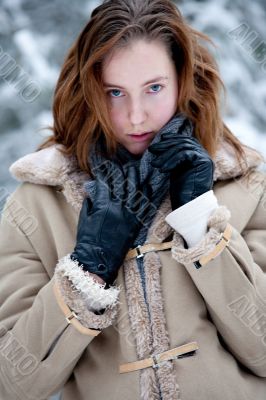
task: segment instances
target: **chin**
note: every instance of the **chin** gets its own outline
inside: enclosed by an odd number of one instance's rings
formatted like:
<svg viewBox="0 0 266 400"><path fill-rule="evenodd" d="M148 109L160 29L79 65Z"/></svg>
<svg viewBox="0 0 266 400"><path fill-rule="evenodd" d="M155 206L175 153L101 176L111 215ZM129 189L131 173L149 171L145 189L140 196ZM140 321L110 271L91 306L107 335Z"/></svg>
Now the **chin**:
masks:
<svg viewBox="0 0 266 400"><path fill-rule="evenodd" d="M149 145L144 146L139 147L135 146L129 147L127 149L131 154L138 155L142 155L147 149Z"/></svg>

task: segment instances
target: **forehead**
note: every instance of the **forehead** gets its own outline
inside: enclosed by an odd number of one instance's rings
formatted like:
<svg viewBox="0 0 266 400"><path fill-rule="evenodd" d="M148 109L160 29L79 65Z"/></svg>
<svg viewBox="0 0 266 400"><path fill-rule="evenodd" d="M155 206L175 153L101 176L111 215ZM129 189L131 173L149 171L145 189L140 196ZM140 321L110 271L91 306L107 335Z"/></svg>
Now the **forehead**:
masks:
<svg viewBox="0 0 266 400"><path fill-rule="evenodd" d="M142 40L138 40L123 48L113 50L106 58L103 63L103 78L105 82L110 82L115 79L117 81L122 85L123 82L128 83L129 79L138 78L142 81L148 80L151 76L151 73L154 76L168 75L174 68L174 64L169 54L166 46L162 42L156 41L149 42Z"/></svg>

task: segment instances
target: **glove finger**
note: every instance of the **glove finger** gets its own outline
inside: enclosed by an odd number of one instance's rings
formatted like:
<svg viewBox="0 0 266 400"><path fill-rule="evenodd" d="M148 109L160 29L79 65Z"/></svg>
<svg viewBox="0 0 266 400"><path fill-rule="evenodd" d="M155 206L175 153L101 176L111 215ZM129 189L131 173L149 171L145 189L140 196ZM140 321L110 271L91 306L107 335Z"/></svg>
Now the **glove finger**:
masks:
<svg viewBox="0 0 266 400"><path fill-rule="evenodd" d="M88 215L91 211L93 204L93 203L90 197L87 197L86 200L87 200L86 203L86 209Z"/></svg>
<svg viewBox="0 0 266 400"><path fill-rule="evenodd" d="M156 168L159 168L161 172L168 172L173 169L181 162L185 160L195 162L198 160L197 163L201 160L205 159L205 158L209 157L207 151L206 153L204 149L202 150L188 144L181 148L174 148L170 150L166 153L160 154L162 155L155 156L154 160L152 160L151 165Z"/></svg>
<svg viewBox="0 0 266 400"><path fill-rule="evenodd" d="M162 140L161 141L150 146L149 147L148 149L151 153L156 154L167 151L169 148L174 147L182 147L186 145L189 145L196 148L197 147L202 147L200 143L198 142L196 138L193 137L176 136L166 139L162 138Z"/></svg>
<svg viewBox="0 0 266 400"><path fill-rule="evenodd" d="M153 154L159 154L162 152L164 152L170 148L174 145L175 145L175 142L171 139L172 140L161 141L152 145L150 145L147 150Z"/></svg>
<svg viewBox="0 0 266 400"><path fill-rule="evenodd" d="M176 132L166 132L161 134L161 140L175 140L177 138L185 140L188 139L192 139L195 137L191 135L191 133L188 134Z"/></svg>
<svg viewBox="0 0 266 400"><path fill-rule="evenodd" d="M198 167L202 161L204 164L206 160L207 162L207 158L202 158L202 154L196 151L190 152L192 151L186 151L181 153L180 159L178 159L176 166L177 170L178 168L182 168L184 164L186 169Z"/></svg>
<svg viewBox="0 0 266 400"><path fill-rule="evenodd" d="M116 170L115 168L111 168L106 170L106 177L105 175L106 182L108 186L110 193L110 197L112 200L116 200L118 195L117 191L115 189L115 183L117 175L116 174Z"/></svg>
<svg viewBox="0 0 266 400"><path fill-rule="evenodd" d="M188 138L193 138L191 132L188 133L176 131L174 132L166 132L161 134L161 138L164 140L169 140L179 137L177 138L181 138L185 139Z"/></svg>
<svg viewBox="0 0 266 400"><path fill-rule="evenodd" d="M122 169L118 167L118 165L114 166L108 162L104 162L97 170L97 180L101 181L102 185L106 185L109 192L110 200L115 201L122 202L125 197L125 184L124 173Z"/></svg>
<svg viewBox="0 0 266 400"><path fill-rule="evenodd" d="M200 152L203 154L208 154L204 147L197 141L197 142L193 140L194 141L187 141L177 140L174 146L177 150L191 150L191 152Z"/></svg>
<svg viewBox="0 0 266 400"><path fill-rule="evenodd" d="M192 165L199 158L199 154L196 153L198 152L184 151L180 152L180 153L178 157L176 155L170 159L171 158L168 159L162 167L160 167L160 172L161 172L165 173L170 172L175 169L180 167L182 164L186 163L187 166Z"/></svg>
<svg viewBox="0 0 266 400"><path fill-rule="evenodd" d="M174 147L170 148L168 151L161 154L155 155L151 163L154 167L161 168L166 171L167 170L174 168L176 161L180 159L182 155L183 152L188 151L194 152L194 149L192 149L188 146L183 146L185 147L181 149Z"/></svg>
<svg viewBox="0 0 266 400"><path fill-rule="evenodd" d="M155 157L154 158L151 163L152 166L156 168L159 168L161 172L165 172L166 170L170 168L171 169L173 168L175 164L175 160L176 160L178 156L177 157L176 150L174 149L172 149L167 152Z"/></svg>
<svg viewBox="0 0 266 400"><path fill-rule="evenodd" d="M102 165L101 167L102 168L97 170L96 185L96 201L102 203L106 203L110 198L110 190L109 186L107 182L108 178L108 171L106 165Z"/></svg>
<svg viewBox="0 0 266 400"><path fill-rule="evenodd" d="M82 204L81 211L80 209L79 221L83 221L82 222L86 221L87 218L91 210L92 206L92 202L90 198L89 197L85 197Z"/></svg>
<svg viewBox="0 0 266 400"><path fill-rule="evenodd" d="M120 203L124 204L126 200L126 177L124 172L121 168L117 167L113 168L111 173L109 177L108 184L110 188L111 195L111 199L116 202L120 202Z"/></svg>
<svg viewBox="0 0 266 400"><path fill-rule="evenodd" d="M179 156L176 161L177 161L177 164L179 164L185 161L195 162L201 155L197 150L196 152L194 148L193 151L189 150L180 151L179 154Z"/></svg>

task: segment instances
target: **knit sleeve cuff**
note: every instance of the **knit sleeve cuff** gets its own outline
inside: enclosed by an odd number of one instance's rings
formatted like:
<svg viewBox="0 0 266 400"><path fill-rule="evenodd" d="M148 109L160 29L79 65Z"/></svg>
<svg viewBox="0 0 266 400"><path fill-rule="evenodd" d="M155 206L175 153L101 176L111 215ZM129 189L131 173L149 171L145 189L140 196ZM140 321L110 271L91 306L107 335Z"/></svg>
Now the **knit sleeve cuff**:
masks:
<svg viewBox="0 0 266 400"><path fill-rule="evenodd" d="M102 329L107 327L112 324L112 321L117 312L120 289L119 287L113 286L108 289L104 289L105 285L97 282L94 279L88 272L82 270L77 261L71 259L69 253L68 255L60 259L57 264L55 270L55 279L65 303L77 314L81 323L88 328L97 329ZM96 312L103 310L105 311L101 314Z"/></svg>
<svg viewBox="0 0 266 400"><path fill-rule="evenodd" d="M175 210L166 216L165 220L170 226L184 238L189 248L195 246L203 238L207 231L207 223L208 219L211 214L218 206L217 199L212 190L210 190L195 199L184 205Z"/></svg>

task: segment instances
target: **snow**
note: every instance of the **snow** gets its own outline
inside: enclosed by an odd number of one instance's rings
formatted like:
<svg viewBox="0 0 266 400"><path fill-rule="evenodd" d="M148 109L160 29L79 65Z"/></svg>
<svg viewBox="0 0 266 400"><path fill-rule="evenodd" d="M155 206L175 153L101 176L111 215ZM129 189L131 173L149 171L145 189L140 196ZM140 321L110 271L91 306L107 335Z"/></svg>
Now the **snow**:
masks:
<svg viewBox="0 0 266 400"><path fill-rule="evenodd" d="M64 0L48 1L40 8L33 0L2 0L0 11L0 50L12 57L26 75L29 81L35 82L41 91L34 101L27 103L14 83L6 79L0 78L0 116L1 166L0 187L6 186L11 190L18 184L9 176L8 166L18 158L35 149L50 133L48 129L40 130L45 126L52 124L52 100L57 79L66 54L77 35L83 28L91 12L101 2L96 0L78 0L69 4L66 13ZM253 42L245 45L245 40L254 30L257 42L266 40L266 9L264 0L259 0L245 3L241 0L185 0L178 3L179 8L188 22L196 29L208 34L217 47L208 46L217 60L227 93L226 102L223 107L224 119L232 131L245 143L257 148L266 155L266 57L259 63ZM246 24L245 35L236 38L234 33L241 24Z"/></svg>

